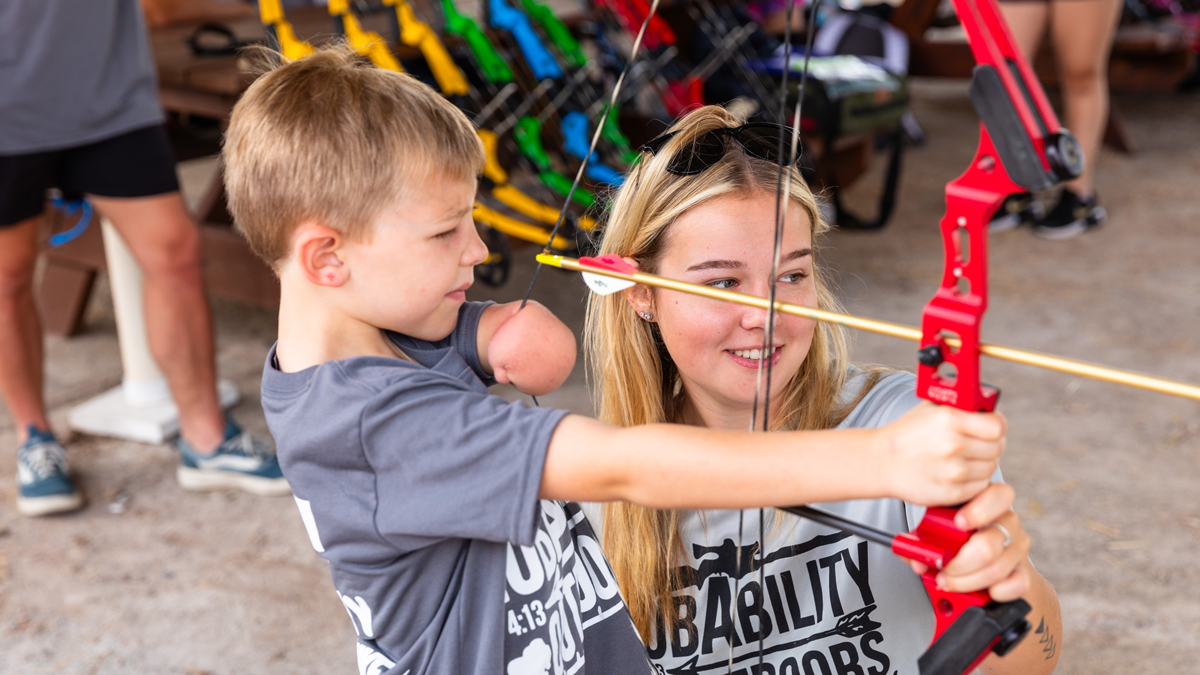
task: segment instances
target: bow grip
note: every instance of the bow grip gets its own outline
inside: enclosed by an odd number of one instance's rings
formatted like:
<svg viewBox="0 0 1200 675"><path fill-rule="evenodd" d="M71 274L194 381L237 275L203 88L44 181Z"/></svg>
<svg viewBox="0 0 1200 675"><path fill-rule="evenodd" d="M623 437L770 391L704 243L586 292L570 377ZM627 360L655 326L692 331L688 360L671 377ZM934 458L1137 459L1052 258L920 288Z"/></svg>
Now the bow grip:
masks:
<svg viewBox="0 0 1200 675"><path fill-rule="evenodd" d="M1022 599L1001 603L993 602L985 590L966 593L950 592L937 587L937 572L958 553L972 533L958 529L953 522L957 507L929 507L921 522L911 533L898 535L893 541L892 548L897 555L924 563L931 568L922 576L922 582L929 596L935 617L934 640L918 662L920 675L960 675L971 672L991 651L1002 656L1026 634L1031 626L1024 618L1032 608Z"/></svg>
<svg viewBox="0 0 1200 675"><path fill-rule="evenodd" d="M586 208L591 208L595 202L595 196L591 191L579 185L572 194L571 189L573 181L559 172L551 170L539 171L538 176L541 182L565 198L570 193L574 202Z"/></svg>
<svg viewBox="0 0 1200 675"><path fill-rule="evenodd" d="M623 183L624 178L622 174L614 169L601 163L598 153L592 152L589 156L590 142L588 135L589 125L586 115L579 111L572 111L563 116L560 127L564 138L563 148L569 154L581 160L587 157L586 173L589 178L598 183L618 187Z"/></svg>
<svg viewBox="0 0 1200 675"><path fill-rule="evenodd" d="M1002 657L1025 636L1031 627L1025 617L1032 608L1023 598L1003 603L973 597L977 594L953 594L938 590L923 579L934 606L940 632L935 632L935 639L918 660L919 675L962 675L973 672L990 652Z"/></svg>
<svg viewBox="0 0 1200 675"><path fill-rule="evenodd" d="M673 46L678 42L675 34L668 23L657 14L651 17L647 30L647 34L653 34L659 43L669 46ZM629 0L635 8L635 11L644 17L649 15L651 8L650 3L645 0Z"/></svg>
<svg viewBox="0 0 1200 675"><path fill-rule="evenodd" d="M508 31L516 41L530 70L537 81L562 78L563 72L554 57L541 41L529 20L522 12L508 5L502 0L489 0L490 23L493 27Z"/></svg>
<svg viewBox="0 0 1200 675"><path fill-rule="evenodd" d="M587 58L579 44L570 31L548 6L539 3L534 0L521 0L521 4L527 13L540 23L546 33L567 59L571 66L580 67L586 64Z"/></svg>
<svg viewBox="0 0 1200 675"><path fill-rule="evenodd" d="M442 0L442 6L445 17L445 29L447 33L463 38L467 43L486 81L490 84L507 83L513 80L512 72L497 52L489 39L479 28L474 20L460 13L452 0Z"/></svg>
<svg viewBox="0 0 1200 675"><path fill-rule="evenodd" d="M586 115L578 111L571 111L563 115L560 126L564 139L563 149L569 154L578 159L583 160L586 156L589 162L595 162L599 161L597 154L593 152L589 155L590 143L588 136L588 129L589 125Z"/></svg>
<svg viewBox="0 0 1200 675"><path fill-rule="evenodd" d="M545 171L551 169L551 160L543 145L541 138L541 126L537 118L526 116L519 119L514 128L513 134L521 153L531 161L539 171Z"/></svg>
<svg viewBox="0 0 1200 675"><path fill-rule="evenodd" d="M663 96L663 103L673 117L680 117L690 110L704 105L703 90L703 81L694 77L688 77L683 80L668 82L668 88L669 96Z"/></svg>
<svg viewBox="0 0 1200 675"><path fill-rule="evenodd" d="M419 49L430 68L442 94L448 97L455 96L466 96L469 92L469 86L465 77L429 25L417 19L413 10L406 0L385 0L385 4L391 8L396 42Z"/></svg>
<svg viewBox="0 0 1200 675"><path fill-rule="evenodd" d="M585 168L585 172L589 179L597 183L615 188L621 186L624 181L624 175L620 172L604 164L597 162L589 162Z"/></svg>
<svg viewBox="0 0 1200 675"><path fill-rule="evenodd" d="M631 165L638 160L639 154L633 151L630 146L630 142L619 129L617 111L616 107L609 109L604 118L604 125L601 132L601 137L607 142L616 148L624 162Z"/></svg>
<svg viewBox="0 0 1200 675"><path fill-rule="evenodd" d="M599 0L599 4L604 6L617 16L628 34L635 37L639 30L645 14L639 16L634 8L623 0ZM675 37L669 26L656 15L647 27L643 39L643 44L647 49L656 50L665 45L674 45Z"/></svg>

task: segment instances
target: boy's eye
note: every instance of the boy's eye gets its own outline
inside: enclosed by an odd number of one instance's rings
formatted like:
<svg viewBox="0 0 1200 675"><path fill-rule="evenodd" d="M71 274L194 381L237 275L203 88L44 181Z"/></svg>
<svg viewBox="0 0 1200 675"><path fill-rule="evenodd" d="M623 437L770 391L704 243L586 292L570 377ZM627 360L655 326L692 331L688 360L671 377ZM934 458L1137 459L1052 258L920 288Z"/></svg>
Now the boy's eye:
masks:
<svg viewBox="0 0 1200 675"><path fill-rule="evenodd" d="M446 239L451 237L457 232L457 228L453 228L437 234L433 238L441 240L442 239Z"/></svg>

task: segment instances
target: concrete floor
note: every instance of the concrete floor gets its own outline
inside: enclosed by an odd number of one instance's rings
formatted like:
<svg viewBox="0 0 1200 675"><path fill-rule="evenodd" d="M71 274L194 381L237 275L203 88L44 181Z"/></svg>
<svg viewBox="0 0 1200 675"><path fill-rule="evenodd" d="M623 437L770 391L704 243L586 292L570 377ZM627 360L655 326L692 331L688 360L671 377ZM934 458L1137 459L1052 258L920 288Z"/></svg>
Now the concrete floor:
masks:
<svg viewBox="0 0 1200 675"><path fill-rule="evenodd" d="M11 420L0 414L0 540L0 673L141 674L354 673L353 631L329 583L327 568L309 546L291 499L182 492L174 483L175 457L169 448L90 437L68 438L71 458L89 502L86 511L33 521L16 515ZM1197 403L997 362L987 362L984 377L1004 390L1001 406L1012 424L1004 475L1017 488L1019 513L1034 538L1034 561L1060 592L1065 622L1059 673L1193 673L1200 649L1200 407ZM1021 229L992 238L992 307L984 327L987 340L1199 382L1200 240L1200 98L1133 96L1117 99L1141 150L1135 156L1101 155L1098 189L1112 217L1107 227L1070 242L1045 242ZM907 156L900 201L893 224L880 234L832 233L820 255L838 274L840 294L854 313L913 324L941 275L938 230L944 184L960 172L972 156L977 123L962 86L918 82L914 108L931 137ZM110 302L102 283L81 337L48 340L47 396L61 433L69 407L120 382L120 366ZM259 371L276 329L272 313L216 300L220 373L237 384L244 397L233 413L245 426L266 433L258 398ZM584 289L578 280L549 270L533 294L575 326L581 319ZM909 367L914 363L912 345L862 334L857 339L855 360ZM532 249L525 249L511 283L501 291L472 290L473 298L519 298L531 273ZM586 412L591 407L579 372L565 388L542 402ZM878 175L850 191L851 203L873 203ZM212 168L203 161L188 168L192 184Z"/></svg>

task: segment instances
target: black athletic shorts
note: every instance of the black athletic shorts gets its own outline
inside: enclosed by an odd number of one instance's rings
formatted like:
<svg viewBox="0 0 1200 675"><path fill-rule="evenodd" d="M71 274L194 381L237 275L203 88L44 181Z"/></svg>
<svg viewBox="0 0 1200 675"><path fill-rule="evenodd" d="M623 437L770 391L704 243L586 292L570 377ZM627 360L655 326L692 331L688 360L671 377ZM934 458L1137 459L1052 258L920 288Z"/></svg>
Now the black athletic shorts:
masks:
<svg viewBox="0 0 1200 675"><path fill-rule="evenodd" d="M40 214L44 208L47 189L58 187L67 200L78 199L87 194L105 197L126 198L144 197L179 191L173 154L164 128L159 124L79 147L20 155L0 156L0 227L13 225Z"/></svg>

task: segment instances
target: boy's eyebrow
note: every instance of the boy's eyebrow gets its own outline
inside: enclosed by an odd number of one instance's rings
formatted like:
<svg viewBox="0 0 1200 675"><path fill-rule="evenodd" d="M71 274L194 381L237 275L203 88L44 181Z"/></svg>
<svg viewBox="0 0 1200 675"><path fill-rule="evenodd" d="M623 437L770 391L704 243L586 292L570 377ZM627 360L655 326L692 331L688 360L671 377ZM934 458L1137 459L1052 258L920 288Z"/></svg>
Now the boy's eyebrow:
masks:
<svg viewBox="0 0 1200 675"><path fill-rule="evenodd" d="M464 208L448 209L444 215L445 221L457 221L469 213L473 212L474 208L474 204L471 205Z"/></svg>
<svg viewBox="0 0 1200 675"><path fill-rule="evenodd" d="M702 262L688 267L686 271L695 271L711 269L743 269L746 265L739 260L719 259L715 259ZM781 256L781 264L812 255L812 248L803 248L794 250Z"/></svg>

